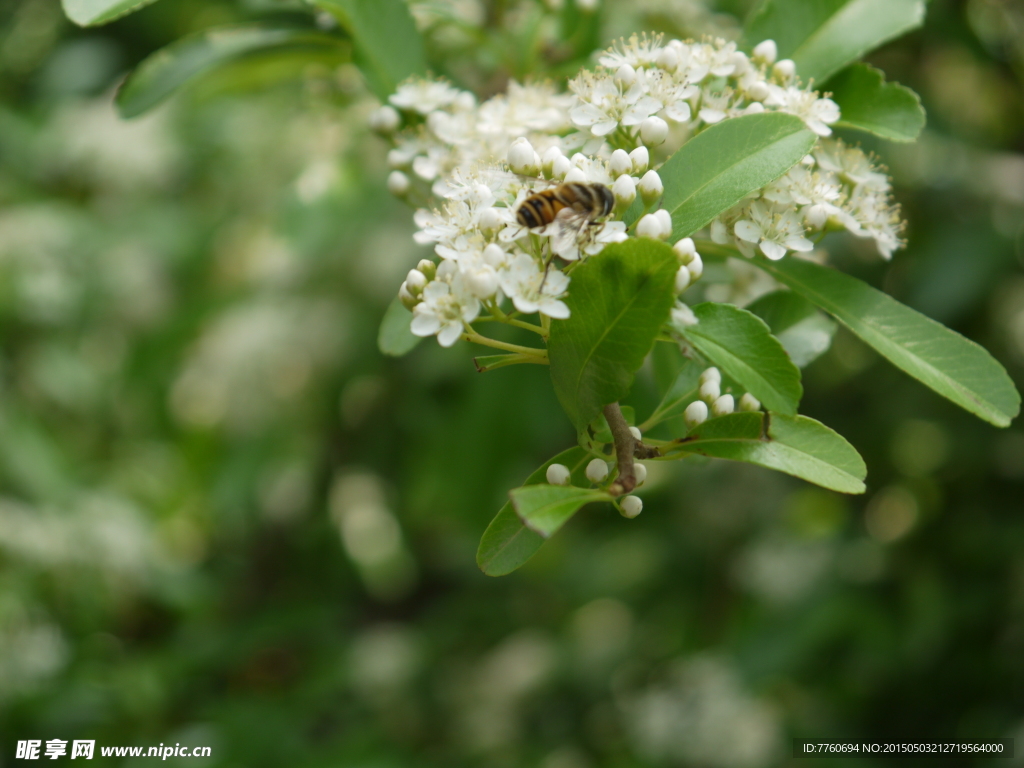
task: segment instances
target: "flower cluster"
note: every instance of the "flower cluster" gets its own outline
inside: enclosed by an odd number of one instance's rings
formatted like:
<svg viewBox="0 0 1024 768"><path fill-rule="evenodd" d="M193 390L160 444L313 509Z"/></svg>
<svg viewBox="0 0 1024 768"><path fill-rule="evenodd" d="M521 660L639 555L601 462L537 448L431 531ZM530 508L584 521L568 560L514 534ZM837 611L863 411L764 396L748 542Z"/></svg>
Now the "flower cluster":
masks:
<svg viewBox="0 0 1024 768"><path fill-rule="evenodd" d="M778 60L774 41L763 41L749 56L725 40L683 41L636 35L601 54L595 71L585 70L569 82L570 93L560 93L550 84L509 84L508 91L479 104L474 95L440 80L416 79L407 82L372 116L372 128L391 139L389 190L418 206L416 242L433 246L441 264L426 260L409 273L399 295L414 314L411 330L419 336L435 335L447 347L462 337L482 339L470 326L481 316L531 328L546 337L549 320L569 317L565 297L574 263L632 235L667 239L674 229L668 211L656 209L664 189L656 167L677 147L705 127L733 117L767 111L794 113L822 139L802 164L715 220L704 236L751 256L756 248L773 260L790 251L811 251L815 234L842 227L861 237L873 237L886 258L899 244L899 218L891 201L888 181L861 150L827 138L840 115L837 104L798 82L793 61ZM611 211L578 210L573 227L565 217L530 228L516 219L523 201L562 182L609 187L615 200ZM675 288L680 293L700 277L703 266L692 239L675 244L681 265ZM621 218L638 197L644 208L630 233ZM541 325L526 324L517 317L540 313ZM673 319L688 322L687 307L678 305ZM502 308L507 298L514 307L509 315Z"/></svg>

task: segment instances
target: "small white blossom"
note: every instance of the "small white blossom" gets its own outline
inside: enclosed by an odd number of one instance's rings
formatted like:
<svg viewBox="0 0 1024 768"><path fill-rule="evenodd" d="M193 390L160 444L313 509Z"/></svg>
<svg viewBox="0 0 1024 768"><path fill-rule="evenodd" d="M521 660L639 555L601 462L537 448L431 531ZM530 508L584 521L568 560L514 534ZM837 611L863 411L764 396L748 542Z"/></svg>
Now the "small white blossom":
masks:
<svg viewBox="0 0 1024 768"><path fill-rule="evenodd" d="M783 59L775 63L772 68L772 73L774 77L784 82L788 82L794 78L796 74L796 65L791 59Z"/></svg>
<svg viewBox="0 0 1024 768"><path fill-rule="evenodd" d="M730 394L723 394L714 401L711 408L711 412L716 416L728 415L734 412L735 408L734 397Z"/></svg>
<svg viewBox="0 0 1024 768"><path fill-rule="evenodd" d="M755 59L770 65L774 63L777 58L778 53L777 49L777 45L774 40L768 39L757 44L753 50L753 55Z"/></svg>
<svg viewBox="0 0 1024 768"><path fill-rule="evenodd" d="M640 135L641 139L646 146L657 146L664 143L668 136L669 127L665 121L656 116L649 116L640 125Z"/></svg>
<svg viewBox="0 0 1024 768"><path fill-rule="evenodd" d="M665 209L659 209L653 214L660 224L662 230L661 239L666 239L671 236L674 227L670 213Z"/></svg>
<svg viewBox="0 0 1024 768"><path fill-rule="evenodd" d="M427 278L422 272L417 269L411 269L408 274L405 283L409 292L415 295L420 293L427 284Z"/></svg>
<svg viewBox="0 0 1024 768"><path fill-rule="evenodd" d="M608 475L609 471L607 463L603 459L595 458L590 461L587 466L585 472L587 478L593 483L597 484L602 482Z"/></svg>
<svg viewBox="0 0 1024 768"><path fill-rule="evenodd" d="M612 173L620 178L623 174L629 174L632 170L632 162L627 152L622 149L616 149L612 154L609 163L609 167Z"/></svg>
<svg viewBox="0 0 1024 768"><path fill-rule="evenodd" d="M683 293L688 288L691 283L691 276L686 266L680 266L677 271L674 286L674 290L677 295Z"/></svg>
<svg viewBox="0 0 1024 768"><path fill-rule="evenodd" d="M613 195L616 199L616 203L619 207L624 209L631 205L636 198L636 186L633 178L629 175L623 174L617 178L612 188Z"/></svg>
<svg viewBox="0 0 1024 768"><path fill-rule="evenodd" d="M638 236L643 238L660 239L664 236L663 225L660 219L653 214L646 214L637 222L636 232Z"/></svg>
<svg viewBox="0 0 1024 768"><path fill-rule="evenodd" d="M709 381L714 381L720 383L722 379L720 371L717 367L712 366L706 369L700 374L699 381L701 385Z"/></svg>
<svg viewBox="0 0 1024 768"><path fill-rule="evenodd" d="M410 190L410 181L406 174L400 171L396 170L390 173L387 179L387 188L390 193L397 197L402 197Z"/></svg>
<svg viewBox="0 0 1024 768"><path fill-rule="evenodd" d="M627 518L632 519L636 517L641 513L643 506L642 500L638 497L634 495L629 495L620 500L620 506L622 513Z"/></svg>
<svg viewBox="0 0 1024 768"><path fill-rule="evenodd" d="M657 171L653 170L648 170L641 179L638 186L638 190L646 205L650 205L660 199L664 192L664 188L663 183Z"/></svg>
<svg viewBox="0 0 1024 768"><path fill-rule="evenodd" d="M630 432L634 438L634 439L638 441L642 439L642 434L638 427L630 426L629 429Z"/></svg>
<svg viewBox="0 0 1024 768"><path fill-rule="evenodd" d="M755 412L760 410L761 404L756 398L749 393L745 393L739 400L738 406L741 411Z"/></svg>
<svg viewBox="0 0 1024 768"><path fill-rule="evenodd" d="M703 262L699 253L695 252L692 255L690 260L686 267L689 271L691 282L695 282L700 279L703 273Z"/></svg>
<svg viewBox="0 0 1024 768"><path fill-rule="evenodd" d="M647 170L650 162L648 149L644 146L640 146L628 153L633 167L634 174L642 174Z"/></svg>
<svg viewBox="0 0 1024 768"><path fill-rule="evenodd" d="M707 420L708 414L708 407L705 402L698 400L687 406L684 412L684 420L687 426L692 429Z"/></svg>
<svg viewBox="0 0 1024 768"><path fill-rule="evenodd" d="M556 485L568 485L570 480L571 474L569 469L563 464L553 463L546 469L546 478L549 484Z"/></svg>
<svg viewBox="0 0 1024 768"><path fill-rule="evenodd" d="M371 114L369 120L369 127L375 132L384 135L388 135L392 133L399 127L401 120L400 116L394 108L388 105L383 105Z"/></svg>
<svg viewBox="0 0 1024 768"><path fill-rule="evenodd" d="M398 86L397 92L389 98L390 103L399 108L418 112L423 115L427 115L440 108L454 104L460 95L460 91L446 82L421 79L416 79L405 82Z"/></svg>
<svg viewBox="0 0 1024 768"><path fill-rule="evenodd" d="M773 260L781 259L788 250L801 251L813 250L813 243L804 236L805 232L802 222L796 212L789 209L778 210L756 200L748 206L747 217L737 222L734 229L736 236L742 240L758 245L764 255Z"/></svg>
<svg viewBox="0 0 1024 768"><path fill-rule="evenodd" d="M634 465L634 473L636 480L637 486L641 485L646 481L647 475L647 467L643 464L637 461Z"/></svg>
<svg viewBox="0 0 1024 768"><path fill-rule="evenodd" d="M673 324L682 327L697 325L699 322L691 308L682 302L677 302L670 313L670 319Z"/></svg>
<svg viewBox="0 0 1024 768"><path fill-rule="evenodd" d="M571 279L562 272L552 267L542 271L529 254L519 253L506 268L499 271L499 283L503 292L512 299L513 303L518 311L529 314L538 312L552 318L563 319L569 317L569 308L560 298L565 294Z"/></svg>
<svg viewBox="0 0 1024 768"><path fill-rule="evenodd" d="M466 286L461 274L456 273L451 276L451 283L438 279L428 284L422 294L423 300L414 307L411 328L413 334L423 337L437 335L440 346L450 347L459 339L464 329L464 324L473 322L480 312L480 301L470 293ZM440 279L442 270L438 269L438 275Z"/></svg>
<svg viewBox="0 0 1024 768"><path fill-rule="evenodd" d="M711 404L721 396L721 387L720 382L712 379L701 384L698 391L698 397L709 404Z"/></svg>

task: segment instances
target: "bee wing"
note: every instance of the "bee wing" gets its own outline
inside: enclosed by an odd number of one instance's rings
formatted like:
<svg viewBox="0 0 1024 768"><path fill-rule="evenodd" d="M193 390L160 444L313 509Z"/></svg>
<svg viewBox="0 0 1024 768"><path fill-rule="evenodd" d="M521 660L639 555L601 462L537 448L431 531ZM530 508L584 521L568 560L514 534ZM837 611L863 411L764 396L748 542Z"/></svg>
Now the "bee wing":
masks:
<svg viewBox="0 0 1024 768"><path fill-rule="evenodd" d="M555 220L550 224L547 231L551 237L551 244L553 252L570 260L578 258L578 242L581 233L588 223L589 218L587 213L564 207L556 216Z"/></svg>

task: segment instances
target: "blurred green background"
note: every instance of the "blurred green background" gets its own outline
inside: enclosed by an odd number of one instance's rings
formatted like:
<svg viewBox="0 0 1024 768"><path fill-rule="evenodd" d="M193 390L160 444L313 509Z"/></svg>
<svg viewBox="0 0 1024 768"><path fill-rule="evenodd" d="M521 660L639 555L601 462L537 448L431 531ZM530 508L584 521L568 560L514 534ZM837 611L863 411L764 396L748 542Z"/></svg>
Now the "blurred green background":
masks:
<svg viewBox="0 0 1024 768"><path fill-rule="evenodd" d="M98 745L211 745L211 759L168 759L168 764L224 766L537 766L544 768L815 765L790 759L792 736L892 740L1017 738L1015 765L1024 765L1024 427L989 428L899 373L847 333L805 372L804 412L843 433L868 461L868 494L847 498L762 469L716 462L650 472L641 518L627 522L609 509L587 509L521 570L500 580L482 576L473 561L478 538L510 488L575 438L541 367L524 366L478 375L465 352L424 343L405 359L384 359L376 349L376 326L406 271L426 252L413 244L410 211L385 193L386 145L364 128L375 103L351 64L266 56L220 72L143 118L122 122L111 107L115 84L145 55L192 30L269 15L312 26L317 21L302 3L277 0L167 0L104 28L81 31L64 19L57 0L3 0L0 17L0 766L14 766L16 739L96 739ZM930 126L916 145L871 144L891 170L908 225L909 247L884 264L849 240L828 244L841 265L989 348L1024 385L1024 7L1017 0L932 0L924 28L875 52L870 61L923 95ZM433 55L457 81L487 95L532 72L576 69L564 4L537 0L415 0L413 7ZM593 35L601 45L636 30L737 36L746 6L686 0L606 0Z"/></svg>

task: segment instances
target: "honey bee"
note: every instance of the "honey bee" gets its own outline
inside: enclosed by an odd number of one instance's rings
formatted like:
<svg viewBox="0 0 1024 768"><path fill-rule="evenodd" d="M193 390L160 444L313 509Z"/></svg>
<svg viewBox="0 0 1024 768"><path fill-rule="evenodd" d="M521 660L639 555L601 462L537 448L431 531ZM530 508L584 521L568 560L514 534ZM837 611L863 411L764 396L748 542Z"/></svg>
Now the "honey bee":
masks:
<svg viewBox="0 0 1024 768"><path fill-rule="evenodd" d="M531 229L553 224L552 243L553 250L558 253L573 245L584 227L611 214L615 204L615 199L610 189L603 184L575 182L566 182L537 192L524 199L515 213L518 224Z"/></svg>

